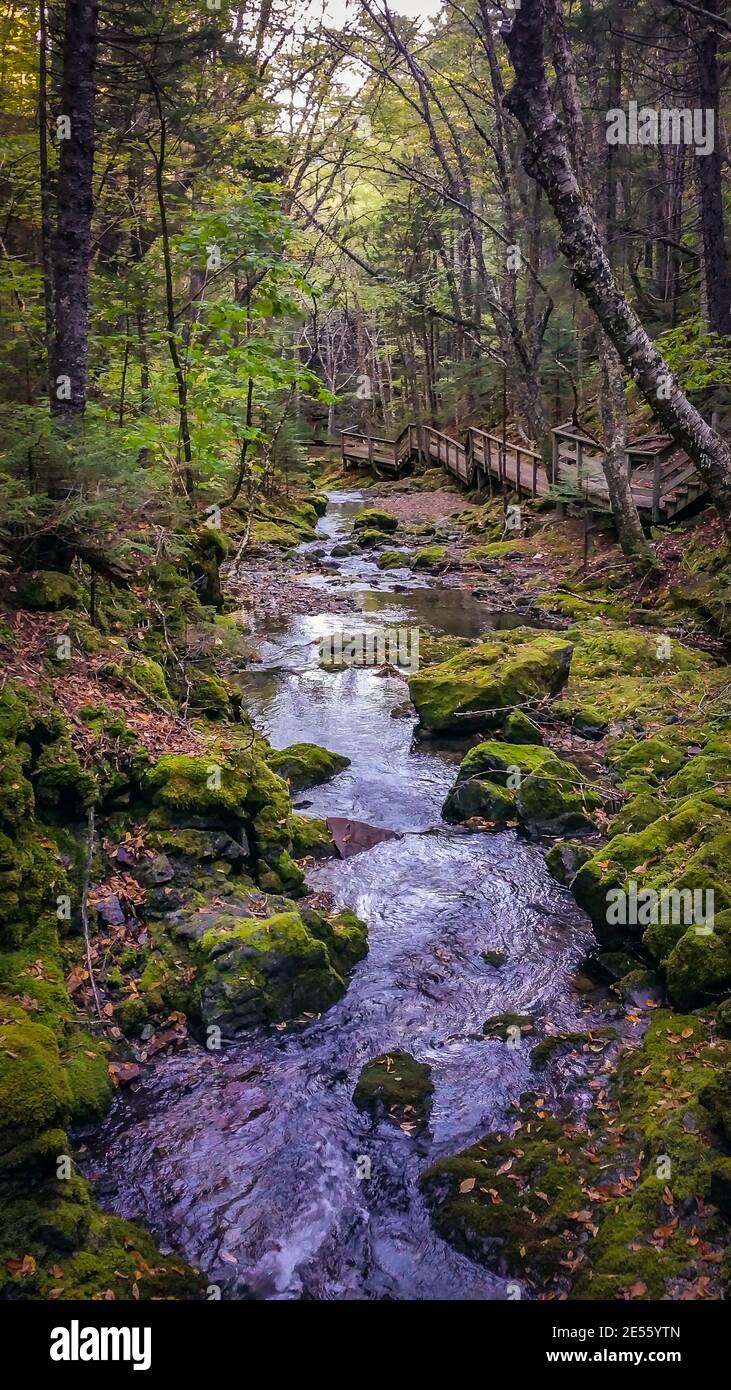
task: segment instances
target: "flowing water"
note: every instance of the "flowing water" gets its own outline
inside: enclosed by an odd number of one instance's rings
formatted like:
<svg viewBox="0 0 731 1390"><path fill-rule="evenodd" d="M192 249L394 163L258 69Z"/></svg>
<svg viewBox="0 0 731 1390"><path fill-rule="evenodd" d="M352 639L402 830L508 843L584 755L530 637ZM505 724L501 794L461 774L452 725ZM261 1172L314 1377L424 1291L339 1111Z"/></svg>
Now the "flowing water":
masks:
<svg viewBox="0 0 731 1390"><path fill-rule="evenodd" d="M250 711L276 747L309 739L346 754L352 764L333 781L295 800L310 815L344 815L398 831L401 836L343 861L327 860L308 874L312 891L327 891L369 923L369 953L356 969L343 1000L302 1031L260 1030L209 1054L193 1044L184 1053L159 1062L137 1094L120 1096L108 1120L90 1141L88 1165L105 1205L147 1224L162 1244L180 1250L231 1298L492 1299L506 1297L503 1279L454 1251L435 1235L419 1191L418 1176L432 1159L464 1148L492 1129L509 1126L509 1104L534 1082L528 1043L515 1048L482 1037L484 1019L501 1012L536 1013L538 1038L544 1022L562 1028L587 1028L587 1006L569 980L592 940L586 918L546 872L541 848L514 833L474 834L442 823L439 810L454 774L461 750L414 739L414 718L397 711L407 696L403 678L363 668L331 672L320 669L318 643L327 632L397 624L473 637L503 621L468 593L397 573L388 579L367 559L353 557L311 583L350 595L362 614L295 617L264 644L262 664L241 678ZM433 1069L434 1099L429 1134L416 1140L387 1122L375 1128L350 1099L361 1068L371 1057L394 1048L410 1052ZM321 548L343 539L362 500L355 494L335 494L319 527ZM563 1090L577 1108L585 1103L580 1062L564 1060L545 1078L546 1094ZM502 949L509 959L499 971L481 959L485 949ZM364 1156L370 1160L371 1177L361 1180Z"/></svg>

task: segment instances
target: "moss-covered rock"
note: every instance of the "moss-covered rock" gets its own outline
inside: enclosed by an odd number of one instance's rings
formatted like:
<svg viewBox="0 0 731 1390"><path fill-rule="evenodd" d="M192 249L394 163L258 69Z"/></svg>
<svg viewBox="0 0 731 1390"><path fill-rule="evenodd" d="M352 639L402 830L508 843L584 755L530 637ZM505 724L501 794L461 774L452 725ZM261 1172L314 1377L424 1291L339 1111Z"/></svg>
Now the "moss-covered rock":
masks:
<svg viewBox="0 0 731 1390"><path fill-rule="evenodd" d="M236 918L224 913L206 930L195 948L203 960L201 975L201 1015L206 1025L216 1024L229 1033L259 1023L273 1023L292 1019L304 1013L321 1013L339 999L345 990L345 975L366 951L366 927L350 912L330 916L310 910L299 913L292 904L289 910L277 911L266 917Z"/></svg>
<svg viewBox="0 0 731 1390"><path fill-rule="evenodd" d="M369 1113L376 1122L386 1117L408 1132L423 1128L428 1120L433 1090L430 1068L406 1052L397 1051L383 1054L369 1061L363 1068L353 1094L353 1100L357 1108Z"/></svg>
<svg viewBox="0 0 731 1390"><path fill-rule="evenodd" d="M376 563L379 569L386 570L398 568L407 567L409 563L410 556L407 552L394 550L385 550L376 558Z"/></svg>
<svg viewBox="0 0 731 1390"><path fill-rule="evenodd" d="M54 611L79 608L83 600L83 590L77 579L70 574L46 570L32 572L19 575L15 582L15 598L19 607L32 611Z"/></svg>
<svg viewBox="0 0 731 1390"><path fill-rule="evenodd" d="M175 707L175 703L170 693L162 666L155 660L140 653L128 654L122 662L113 661L105 664L99 673L104 677L147 697L157 706L172 711Z"/></svg>
<svg viewBox="0 0 731 1390"><path fill-rule="evenodd" d="M611 1082L599 1092L597 1104L585 1119L548 1112L545 1098L526 1093L517 1109L515 1133L493 1133L459 1155L438 1160L422 1175L422 1186L438 1232L454 1245L502 1272L528 1281L529 1287L555 1296L602 1299L679 1297L679 1289L708 1276L727 1239L727 1228L712 1203L723 1185L731 1180L731 1163L709 1144L709 1129L725 1115L725 1081L729 1044L714 1047L706 1025L696 1018L655 1011L640 1049L625 1053ZM603 1047L612 1040L603 1035L587 1047Z"/></svg>
<svg viewBox="0 0 731 1390"><path fill-rule="evenodd" d="M381 536L394 533L398 528L398 519L384 510L377 508L366 508L358 513L354 522L354 529L356 533L377 531Z"/></svg>
<svg viewBox="0 0 731 1390"><path fill-rule="evenodd" d="M33 1137L42 1130L65 1124L71 1110L72 1094L67 1075L60 1062L58 1043L54 1033L44 1025L33 1022L26 1016L20 1021L11 1020L0 1024L0 1152L4 1152L18 1143Z"/></svg>
<svg viewBox="0 0 731 1390"><path fill-rule="evenodd" d="M510 709L537 701L557 692L568 677L573 648L571 644L552 634L537 634L525 629L515 629L492 637L459 652L440 665L421 670L409 679L409 691L423 727L437 731L468 731L500 727Z"/></svg>
<svg viewBox="0 0 731 1390"><path fill-rule="evenodd" d="M563 886L569 886L581 865L593 856L591 848L581 842L564 840L558 842L550 848L546 855L546 866L554 879Z"/></svg>
<svg viewBox="0 0 731 1390"><path fill-rule="evenodd" d="M588 828L592 825L591 812L601 803L598 795L589 787L583 786L577 769L541 745L511 745L488 740L471 749L460 766L457 782L444 803L442 814L447 821L462 821L478 816L498 826L508 823L518 823L531 832L557 833Z"/></svg>
<svg viewBox="0 0 731 1390"><path fill-rule="evenodd" d="M526 714L520 710L514 710L509 713L502 726L501 735L502 740L508 743L538 745L543 743L543 735L537 724Z"/></svg>
<svg viewBox="0 0 731 1390"><path fill-rule="evenodd" d="M274 771L287 780L292 788L299 790L317 785L330 779L351 764L349 758L313 743L297 743L280 750L272 750L267 757L268 764Z"/></svg>
<svg viewBox="0 0 731 1390"><path fill-rule="evenodd" d="M188 707L191 712L203 714L212 719L225 719L232 716L231 694L226 684L218 676L198 671L192 680L188 675L189 688L186 692L188 700Z"/></svg>
<svg viewBox="0 0 731 1390"><path fill-rule="evenodd" d="M443 567L446 561L447 555L445 547L439 544L434 544L417 550L410 558L410 568L414 571L439 569Z"/></svg>

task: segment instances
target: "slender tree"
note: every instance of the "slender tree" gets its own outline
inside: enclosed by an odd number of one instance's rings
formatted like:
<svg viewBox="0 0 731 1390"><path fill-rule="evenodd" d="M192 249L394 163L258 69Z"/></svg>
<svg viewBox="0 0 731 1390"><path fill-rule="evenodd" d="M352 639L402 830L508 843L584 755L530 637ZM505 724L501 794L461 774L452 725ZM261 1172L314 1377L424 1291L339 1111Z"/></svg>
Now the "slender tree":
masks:
<svg viewBox="0 0 731 1390"><path fill-rule="evenodd" d="M51 398L53 411L69 420L83 416L87 399L89 312L89 275L93 192L92 185L95 139L95 83L97 58L99 6L91 0L66 0L58 129L60 152L58 176L58 213L54 252L54 287L55 333L52 375L54 387Z"/></svg>
<svg viewBox="0 0 731 1390"><path fill-rule="evenodd" d="M731 537L731 451L682 392L664 357L650 337L614 277L592 210L582 195L563 132L551 100L544 58L544 33L546 25L546 0L522 0L521 9L503 31L515 74L514 83L506 98L507 106L521 124L527 139L523 159L526 171L540 183L554 211L561 233L561 248L573 272L574 282L586 299L648 403L676 442L686 451L709 490L727 533Z"/></svg>

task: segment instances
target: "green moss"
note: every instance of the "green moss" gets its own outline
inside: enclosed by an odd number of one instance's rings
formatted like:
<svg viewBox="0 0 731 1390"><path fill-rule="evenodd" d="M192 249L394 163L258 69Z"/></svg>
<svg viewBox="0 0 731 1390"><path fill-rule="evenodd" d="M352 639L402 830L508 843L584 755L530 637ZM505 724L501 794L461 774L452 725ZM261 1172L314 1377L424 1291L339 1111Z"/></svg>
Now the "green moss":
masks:
<svg viewBox="0 0 731 1390"><path fill-rule="evenodd" d="M422 1176L422 1184L437 1230L455 1245L505 1273L516 1274L550 1296L609 1299L627 1297L631 1287L647 1298L678 1297L673 1281L683 1275L689 1282L709 1272L703 1257L708 1242L717 1247L727 1239L715 1210L704 1207L728 1180L729 1159L721 1158L709 1142L709 1124L724 1124L729 1045L713 1047L707 1027L694 1016L682 1018L659 1009L653 1016L640 1049L626 1052L587 1120L546 1113L546 1099L525 1095L519 1108L515 1133L490 1135L460 1155L439 1160ZM602 1029L597 1046L612 1039Z"/></svg>
<svg viewBox="0 0 731 1390"><path fill-rule="evenodd" d="M290 786L298 790L317 785L330 779L350 764L350 759L338 753L334 753L319 745L308 743L297 743L280 750L273 750L267 756L267 762L274 771L289 782Z"/></svg>
<svg viewBox="0 0 731 1390"><path fill-rule="evenodd" d="M383 534L392 534L398 529L398 522L396 518L384 510L376 508L366 508L358 513L354 522L354 532L375 531Z"/></svg>
<svg viewBox="0 0 731 1390"><path fill-rule="evenodd" d="M203 714L214 719L231 717L232 712L231 697L226 684L216 675L197 672L190 683L190 687L186 692L188 696L188 707L190 711Z"/></svg>
<svg viewBox="0 0 731 1390"><path fill-rule="evenodd" d="M311 818L294 814L289 819L289 829L292 846L292 855L297 859L307 856L318 858L328 855L333 852L333 838L326 821L320 818Z"/></svg>
<svg viewBox="0 0 731 1390"><path fill-rule="evenodd" d="M592 857L592 849L580 842L568 841L564 840L554 844L546 854L546 866L552 877L560 884L568 887L582 864Z"/></svg>
<svg viewBox="0 0 731 1390"><path fill-rule="evenodd" d="M345 991L345 980L341 972L351 964L356 951L355 938L361 951L364 947L365 929L359 922L356 930L351 920L329 920L322 914L301 915L293 909L265 917L236 919L222 913L215 926L204 933L196 948L204 960L201 976L201 1012L206 1025L216 1024L226 1031L235 1031L257 1023L285 1021L304 1013L318 1013L330 1007Z"/></svg>
<svg viewBox="0 0 731 1390"><path fill-rule="evenodd" d="M173 699L168 688L164 672L160 664L151 658L140 654L131 654L122 662L109 662L101 669L100 674L106 678L114 681L138 693L140 692L153 700L157 705L172 711L175 707Z"/></svg>
<svg viewBox="0 0 731 1390"><path fill-rule="evenodd" d="M588 1050L598 1054L618 1037L616 1029L609 1027L583 1031L569 1031L546 1036L531 1052L531 1064L536 1070L545 1067L553 1058L556 1053L565 1050L576 1053Z"/></svg>
<svg viewBox="0 0 731 1390"><path fill-rule="evenodd" d="M383 1054L369 1061L363 1068L353 1094L353 1101L357 1108L369 1112L376 1121L386 1117L410 1131L424 1126L428 1119L433 1091L430 1067L414 1059L410 1054L398 1051Z"/></svg>
<svg viewBox="0 0 731 1390"><path fill-rule="evenodd" d="M64 1065L71 1091L71 1121L76 1124L87 1124L100 1120L107 1111L112 1100L114 1089L108 1069L109 1061L108 1049L102 1047L87 1034L77 1032L74 1036L71 1049L64 1057Z"/></svg>
<svg viewBox="0 0 731 1390"><path fill-rule="evenodd" d="M409 680L409 690L422 724L429 729L468 732L472 729L494 728L500 725L510 710L556 693L567 678L573 647L562 638L546 634L537 635L529 629L516 629L497 634L458 653L440 665L422 670Z"/></svg>
<svg viewBox="0 0 731 1390"><path fill-rule="evenodd" d="M468 550L465 557L468 562L477 564L493 561L529 551L533 549L533 543L523 539L517 538L513 540L501 540L482 545Z"/></svg>
<svg viewBox="0 0 731 1390"><path fill-rule="evenodd" d="M509 713L502 727L501 737L506 743L528 744L543 744L543 735L537 724L521 710L514 710Z"/></svg>
<svg viewBox="0 0 731 1390"><path fill-rule="evenodd" d="M377 557L376 563L379 569L386 570L408 566L409 562L409 557L408 552L392 550L386 550Z"/></svg>
<svg viewBox="0 0 731 1390"><path fill-rule="evenodd" d="M430 569L443 566L446 559L446 550L443 545L435 544L418 550L412 555L409 563L412 570Z"/></svg>
<svg viewBox="0 0 731 1390"><path fill-rule="evenodd" d="M86 809L99 798L99 783L94 773L82 767L79 757L69 736L64 735L54 743L44 748L36 761L33 776L36 802L41 810L56 813L63 812L81 817Z"/></svg>
<svg viewBox="0 0 731 1390"><path fill-rule="evenodd" d="M25 1019L21 1022L10 1021L0 1024L0 1150L5 1150L22 1140L33 1137L43 1128L65 1123L71 1109L72 1095L67 1076L59 1060L58 1042L52 1031L43 1025Z"/></svg>
<svg viewBox="0 0 731 1390"><path fill-rule="evenodd" d="M53 611L78 608L83 600L83 591L78 581L72 575L55 571L42 570L19 575L15 582L15 599L18 607L32 611Z"/></svg>
<svg viewBox="0 0 731 1390"><path fill-rule="evenodd" d="M550 750L538 745L515 745L486 741L471 749L460 766L457 782L445 802L442 813L446 821L465 820L477 815L498 825L516 821L531 831L559 833L591 826L591 811L599 805L599 797L592 789L581 785L580 775L574 766L561 760Z"/></svg>

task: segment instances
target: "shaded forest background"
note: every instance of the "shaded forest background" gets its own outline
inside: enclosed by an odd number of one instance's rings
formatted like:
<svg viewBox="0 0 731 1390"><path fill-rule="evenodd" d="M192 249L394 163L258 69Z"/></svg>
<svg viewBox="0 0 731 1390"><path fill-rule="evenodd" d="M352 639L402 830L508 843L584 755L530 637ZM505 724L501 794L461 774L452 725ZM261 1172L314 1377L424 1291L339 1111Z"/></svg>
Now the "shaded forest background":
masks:
<svg viewBox="0 0 731 1390"><path fill-rule="evenodd" d="M544 179L530 167L530 138L513 87L520 64L520 33L506 46L513 10L484 0L449 1L425 19L400 18L384 0L361 0L333 14L314 3L293 6L273 0L211 9L175 4L50 5L3 5L0 39L4 127L0 369L2 545L7 559L24 567L78 557L103 572L122 572L156 545L157 529L285 487L312 445L348 425L392 434L409 418L457 430L471 423L490 428L507 415L516 434L548 452L549 429L569 416L616 445L630 428L657 428L644 392L632 385L589 305ZM512 27L544 31L549 96L561 118L579 190L598 230L616 285L658 346L685 399L724 434L731 382L731 280L728 262L727 54L731 33L724 3L527 0ZM713 112L715 149L701 157L686 143L614 145L607 142L607 111L630 104ZM727 449L717 461L722 493L731 477Z"/></svg>

